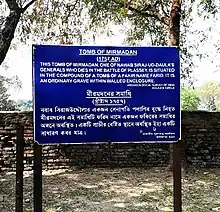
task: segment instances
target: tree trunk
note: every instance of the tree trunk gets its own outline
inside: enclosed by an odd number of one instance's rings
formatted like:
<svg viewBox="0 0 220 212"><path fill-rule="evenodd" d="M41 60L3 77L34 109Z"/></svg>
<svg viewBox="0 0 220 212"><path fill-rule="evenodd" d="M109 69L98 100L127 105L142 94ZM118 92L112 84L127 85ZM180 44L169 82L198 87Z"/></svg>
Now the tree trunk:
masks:
<svg viewBox="0 0 220 212"><path fill-rule="evenodd" d="M6 1L10 10L10 13L8 17L6 17L4 25L0 33L0 66L4 60L9 49L11 44L11 42L14 37L14 35L16 28L21 16L21 10L16 2L17 1L12 1L8 0Z"/></svg>
<svg viewBox="0 0 220 212"><path fill-rule="evenodd" d="M172 4L171 9L169 21L168 32L168 43L167 41L168 46L175 46L178 48L179 48L180 40L180 27L181 9L181 0L172 0ZM170 171L174 170L173 169L173 148L175 144L170 144L169 148L170 154L169 163L167 169ZM185 165L186 165L186 163L185 154L182 153L185 153L185 143L182 141L178 141L181 142L181 155Z"/></svg>
<svg viewBox="0 0 220 212"><path fill-rule="evenodd" d="M180 35L180 20L181 14L180 16L181 10L181 0L172 0L172 5L170 15L168 31L168 46L175 46L179 47Z"/></svg>
<svg viewBox="0 0 220 212"><path fill-rule="evenodd" d="M16 0L5 0L7 4L10 11L9 15L6 17L5 22L3 25L2 30L0 27L0 65L2 64L5 58L10 47L12 41L14 37L14 34L20 19L23 12L24 13L27 9L27 8L35 2L35 0L30 1L24 8L20 8L17 3Z"/></svg>

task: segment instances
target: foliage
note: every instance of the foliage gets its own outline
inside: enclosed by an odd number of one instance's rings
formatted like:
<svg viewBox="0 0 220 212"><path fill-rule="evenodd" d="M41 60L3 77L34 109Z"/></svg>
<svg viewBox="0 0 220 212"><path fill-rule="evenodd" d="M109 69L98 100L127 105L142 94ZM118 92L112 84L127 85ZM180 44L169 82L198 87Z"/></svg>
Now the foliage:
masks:
<svg viewBox="0 0 220 212"><path fill-rule="evenodd" d="M200 103L200 99L198 95L197 91L190 88L182 88L181 93L181 106L182 110L191 111L199 110L198 109Z"/></svg>
<svg viewBox="0 0 220 212"><path fill-rule="evenodd" d="M10 94L8 92L8 88L12 86L17 86L18 89L21 86L19 81L16 77L14 78L7 78L3 76L0 75L0 111L12 111L16 110L16 103L12 100L10 100Z"/></svg>
<svg viewBox="0 0 220 212"><path fill-rule="evenodd" d="M36 43L42 42L44 43L51 42L50 43L72 44L77 42L81 43L85 43L87 39L84 39L85 30L85 25L88 21L88 19L85 6L84 1L75 0L71 1L67 0L62 1L56 0L47 0L45 1L41 0L37 0L32 10L28 10L26 14L21 18L21 24L19 29L21 36L22 34L21 41L26 42L30 38Z"/></svg>
<svg viewBox="0 0 220 212"><path fill-rule="evenodd" d="M30 100L20 100L16 102L16 109L20 111L32 111L33 110L32 105L32 101Z"/></svg>
<svg viewBox="0 0 220 212"><path fill-rule="evenodd" d="M215 81L210 81L201 86L199 90L199 94L201 99L201 103L210 111L215 111L220 110L220 83Z"/></svg>

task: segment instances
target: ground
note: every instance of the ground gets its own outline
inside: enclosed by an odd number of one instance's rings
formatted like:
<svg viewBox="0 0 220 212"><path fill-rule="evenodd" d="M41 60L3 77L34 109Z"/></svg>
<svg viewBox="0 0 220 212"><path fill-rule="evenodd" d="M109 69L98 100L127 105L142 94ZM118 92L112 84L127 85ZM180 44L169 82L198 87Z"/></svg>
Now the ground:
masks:
<svg viewBox="0 0 220 212"><path fill-rule="evenodd" d="M137 168L105 169L98 169L88 168L90 169L72 170L43 171L43 207L45 212L56 212L60 211L67 212L147 212L156 212L173 211L172 198L173 187L172 174L161 168L151 168L153 169ZM220 169L204 170L198 170L192 169L188 174L184 175L182 180L183 186L183 211L192 212L201 212L220 211ZM6 212L15 211L15 173L0 174L0 212ZM33 212L33 183L32 172L25 172L24 185L24 204L25 212Z"/></svg>

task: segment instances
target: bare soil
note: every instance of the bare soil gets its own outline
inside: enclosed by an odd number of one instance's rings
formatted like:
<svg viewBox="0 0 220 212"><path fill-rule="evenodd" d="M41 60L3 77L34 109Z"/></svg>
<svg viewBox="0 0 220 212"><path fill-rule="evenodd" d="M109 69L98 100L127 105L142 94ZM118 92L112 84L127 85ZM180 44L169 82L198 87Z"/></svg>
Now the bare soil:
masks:
<svg viewBox="0 0 220 212"><path fill-rule="evenodd" d="M173 182L172 173L168 172L162 168L154 168L150 169L138 168L98 169L91 168L79 170L71 170L43 171L43 207L45 212L56 212L60 211L67 212L141 212L156 212L173 211ZM184 175L182 180L183 186L183 211L192 212L201 212L220 211L220 169L213 169L211 170L191 170L188 174ZM15 211L15 173L5 173L0 175L0 212L6 212ZM33 211L33 172L25 172L24 179L24 204L25 212Z"/></svg>

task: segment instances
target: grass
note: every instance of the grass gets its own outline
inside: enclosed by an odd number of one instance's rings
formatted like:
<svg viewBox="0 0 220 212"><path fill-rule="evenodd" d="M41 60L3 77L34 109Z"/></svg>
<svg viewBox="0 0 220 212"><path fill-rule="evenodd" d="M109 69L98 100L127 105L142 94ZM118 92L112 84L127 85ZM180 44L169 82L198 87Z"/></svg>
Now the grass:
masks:
<svg viewBox="0 0 220 212"><path fill-rule="evenodd" d="M161 168L143 169L145 168L99 169L88 169L69 171L43 171L43 207L45 212L56 212L60 211L69 212L135 212L140 212L144 211L151 212L158 212L173 211L173 189L172 174ZM220 182L219 178L220 174L220 169L215 169L211 170L199 170L201 171L192 170L182 178L183 190L183 211L188 212L201 212L220 211ZM0 174L0 212L7 212L14 211L15 201L15 177L14 173ZM33 211L33 184L32 173L26 173L24 180L24 207L26 212Z"/></svg>

